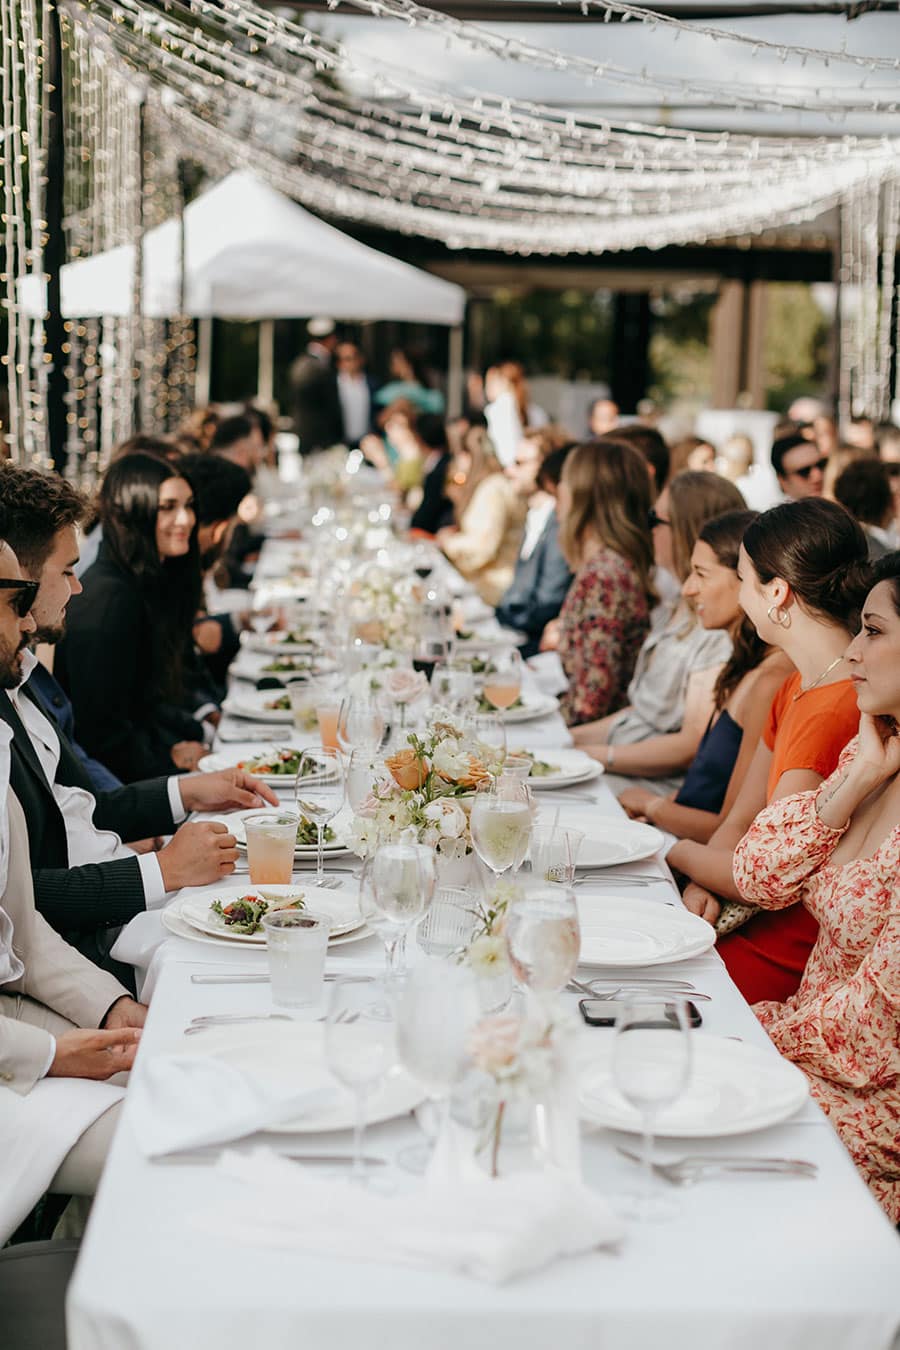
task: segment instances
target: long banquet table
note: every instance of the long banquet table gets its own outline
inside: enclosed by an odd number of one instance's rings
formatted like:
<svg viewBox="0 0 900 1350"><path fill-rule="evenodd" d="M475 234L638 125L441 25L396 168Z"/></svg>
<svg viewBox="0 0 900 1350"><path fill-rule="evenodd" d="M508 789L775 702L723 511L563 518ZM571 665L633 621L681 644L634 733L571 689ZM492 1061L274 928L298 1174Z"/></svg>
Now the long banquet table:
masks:
<svg viewBox="0 0 900 1350"><path fill-rule="evenodd" d="M646 1350L655 1345L677 1350L874 1350L900 1346L900 1242L822 1113L811 1100L787 1122L734 1140L703 1141L703 1152L749 1151L810 1159L820 1167L817 1180L722 1176L681 1191L682 1213L666 1225L631 1225L621 1247L566 1260L497 1288L457 1275L381 1263L340 1260L278 1247L249 1246L228 1230L229 1182L212 1165L149 1163L137 1147L133 1125L134 1102L128 1097L68 1297L69 1350L245 1350L250 1344L270 1350L344 1350L361 1345L399 1350L496 1350L499 1345L525 1350ZM138 916L120 938L117 954L135 962L152 1005L133 1077L139 1079L154 1056L179 1051L185 1026L196 1014L273 1010L267 984L196 986L191 974L265 967L265 953L224 950L168 935L156 913ZM774 1050L713 950L672 969L709 994L698 1035L725 1034ZM634 1181L634 1167L615 1152L615 1142L634 1142L604 1129L583 1129L584 1179L603 1194ZM629 893L664 904L681 902L660 854L655 860L617 869L587 894L614 896L616 875L653 870L659 881ZM328 970L378 973L383 953L375 937L330 954ZM370 1128L367 1146L386 1157L421 1135L410 1116ZM576 793L592 797L597 814L614 819L623 814L601 778ZM540 723L540 747L571 743L561 718L553 715ZM316 1136L319 1148L347 1150L348 1135ZM310 1138L279 1135L266 1140L281 1151ZM253 745L231 741L221 745L238 758ZM572 805L576 789L541 799ZM259 1146L261 1135L237 1148Z"/></svg>

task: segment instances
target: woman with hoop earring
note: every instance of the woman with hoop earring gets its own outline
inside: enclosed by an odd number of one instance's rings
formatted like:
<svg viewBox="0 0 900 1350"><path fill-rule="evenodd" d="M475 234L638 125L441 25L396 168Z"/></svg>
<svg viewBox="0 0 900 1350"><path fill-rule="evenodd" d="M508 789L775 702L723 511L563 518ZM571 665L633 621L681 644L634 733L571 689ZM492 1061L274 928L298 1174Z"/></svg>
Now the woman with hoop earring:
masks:
<svg viewBox="0 0 900 1350"><path fill-rule="evenodd" d="M717 926L720 933L719 952L747 1001L784 1000L796 992L817 933L817 923L800 904L770 914L731 903L742 899L733 875L733 851L766 804L816 787L835 770L843 746L857 733L859 717L855 691L844 655L855 631L869 581L866 538L860 526L838 504L818 498L777 506L759 516L745 533L739 556L740 604L765 643L783 651L797 668L776 693L760 742L733 807L706 845L682 839L666 855L671 866L691 879L683 897L687 907Z"/></svg>

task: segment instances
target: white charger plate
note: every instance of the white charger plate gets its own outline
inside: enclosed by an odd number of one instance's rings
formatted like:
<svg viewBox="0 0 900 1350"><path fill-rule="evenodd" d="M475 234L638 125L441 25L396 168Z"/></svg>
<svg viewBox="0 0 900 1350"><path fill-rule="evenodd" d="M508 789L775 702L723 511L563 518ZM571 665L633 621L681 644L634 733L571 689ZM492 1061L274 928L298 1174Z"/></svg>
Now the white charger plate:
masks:
<svg viewBox="0 0 900 1350"><path fill-rule="evenodd" d="M311 639L300 642L289 642L285 640L285 634L280 632L259 634L247 632L243 635L242 642L244 647L253 652L264 653L271 657L277 654L286 655L295 655L308 652L314 647Z"/></svg>
<svg viewBox="0 0 900 1350"><path fill-rule="evenodd" d="M278 689L257 690L242 687L231 690L222 705L222 710L230 716L283 725L292 724L293 716L291 709L276 709L267 707L267 704L283 696L283 692Z"/></svg>
<svg viewBox="0 0 900 1350"><path fill-rule="evenodd" d="M232 936L215 936L201 932L190 925L179 915L177 902L159 911L160 917L164 927L174 936L197 943L217 947L220 951L224 948L235 949L237 944ZM367 923L342 936L329 938L329 949L364 940L375 935ZM247 893L247 887L240 892Z"/></svg>
<svg viewBox="0 0 900 1350"><path fill-rule="evenodd" d="M364 921L358 909L358 886L343 883L334 889L304 887L302 881L292 884L292 888L304 892L307 910L325 915L332 920L331 932L336 938L352 932L363 925ZM266 946L265 933L241 934L229 930L222 919L211 911L212 900L208 894L184 896L176 904L179 917L192 928L211 936L244 945ZM261 893L268 888L249 886L222 886L213 898L221 901L223 906L249 893L264 899Z"/></svg>
<svg viewBox="0 0 900 1350"><path fill-rule="evenodd" d="M673 963L701 954L714 946L716 936L714 928L704 920L682 908L639 899L579 895L577 900L581 935L579 965L627 969Z"/></svg>
<svg viewBox="0 0 900 1350"><path fill-rule="evenodd" d="M293 1134L352 1129L355 1123L356 1104L354 1095L335 1080L328 1068L324 1047L324 1027L320 1024L297 1021L288 1022L271 1021L261 1024L210 1028L186 1039L179 1052L220 1058L233 1065L258 1082L284 1090L286 1083L293 1082L300 1091L332 1090L329 1099L297 1119L269 1127L269 1132ZM426 1095L412 1077L397 1064L366 1097L366 1124L374 1124L411 1112ZM349 1025L332 1029L342 1035L364 1038L367 1032L366 1026Z"/></svg>
<svg viewBox="0 0 900 1350"><path fill-rule="evenodd" d="M603 773L605 767L597 761L592 759L582 751L572 750L541 749L535 750L527 749L524 752L555 767L558 772L542 777L529 776L528 783L533 790L549 790L591 781ZM517 754L516 747L508 747L508 754Z"/></svg>
<svg viewBox="0 0 900 1350"><path fill-rule="evenodd" d="M537 719L556 712L559 706L558 699L550 695L537 693L523 695L523 707L505 709L502 713L504 723L509 724L521 723Z"/></svg>
<svg viewBox="0 0 900 1350"><path fill-rule="evenodd" d="M293 791L295 775L289 774L258 773L248 768L248 762L263 757L266 752L261 749L258 753L246 756L239 760L226 754L218 753L208 754L199 761L198 768L201 772L211 773L240 766L267 785L286 790ZM298 747L279 747L277 749Z"/></svg>
<svg viewBox="0 0 900 1350"><path fill-rule="evenodd" d="M586 836L579 849L576 866L577 870L610 867L642 860L654 856L664 844L664 835L656 828L647 824L601 815L590 807L571 807L567 805L561 825L582 831Z"/></svg>
<svg viewBox="0 0 900 1350"><path fill-rule="evenodd" d="M804 1105L809 1095L807 1079L799 1068L773 1051L726 1038L691 1032L692 1063L689 1082L678 1101L660 1111L653 1128L655 1136L688 1139L725 1137L771 1126L786 1120ZM613 1075L614 1034L596 1036L591 1033L590 1058L583 1061L579 1075L579 1110L583 1117L603 1126L633 1133L641 1132L640 1114L623 1099L615 1085ZM659 1055L666 1055L666 1041L676 1033L659 1032Z"/></svg>
<svg viewBox="0 0 900 1350"><path fill-rule="evenodd" d="M285 684L304 675L309 675L311 671L312 651L305 651L301 653L273 652L262 653L244 649L239 652L229 668L229 675L243 681L255 682L263 678L280 680ZM263 667L280 657L288 657L299 664L297 669L285 671L269 671Z"/></svg>

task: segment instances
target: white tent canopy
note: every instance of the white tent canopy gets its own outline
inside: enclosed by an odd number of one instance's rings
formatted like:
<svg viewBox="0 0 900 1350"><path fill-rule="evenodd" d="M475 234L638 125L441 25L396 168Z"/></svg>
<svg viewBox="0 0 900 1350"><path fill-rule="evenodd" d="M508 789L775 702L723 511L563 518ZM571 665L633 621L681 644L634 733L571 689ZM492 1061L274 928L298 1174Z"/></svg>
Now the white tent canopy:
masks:
<svg viewBox="0 0 900 1350"><path fill-rule="evenodd" d="M249 172L236 170L191 202L184 211L184 313L196 318L214 317L268 319L326 314L336 319L409 321L455 326L462 321L465 305L464 289L379 252L343 234ZM62 315L72 318L114 317L132 314L135 245L129 244L63 266L60 279ZM143 313L149 317L170 317L181 312L180 224L174 218L147 232L143 242ZM25 277L20 284L20 301L31 315L44 311L45 286L37 277Z"/></svg>

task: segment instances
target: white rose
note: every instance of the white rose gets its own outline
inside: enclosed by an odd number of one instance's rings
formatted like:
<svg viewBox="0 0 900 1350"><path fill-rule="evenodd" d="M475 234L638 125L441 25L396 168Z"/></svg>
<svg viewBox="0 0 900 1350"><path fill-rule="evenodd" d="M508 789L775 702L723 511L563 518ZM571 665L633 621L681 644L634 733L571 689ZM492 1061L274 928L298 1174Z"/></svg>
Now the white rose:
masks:
<svg viewBox="0 0 900 1350"><path fill-rule="evenodd" d="M457 781L468 778L470 771L470 756L468 751L461 748L460 742L451 738L439 742L435 748L432 758L432 768L442 777L451 781Z"/></svg>
<svg viewBox="0 0 900 1350"><path fill-rule="evenodd" d="M385 689L388 695L394 702L409 704L422 695L427 687L427 680L425 674L406 667L397 667L388 671L384 678Z"/></svg>
<svg viewBox="0 0 900 1350"><path fill-rule="evenodd" d="M453 839L460 838L467 828L468 822L465 812L457 802L450 798L439 798L429 803L425 808L423 813L427 820L437 822L442 837Z"/></svg>

